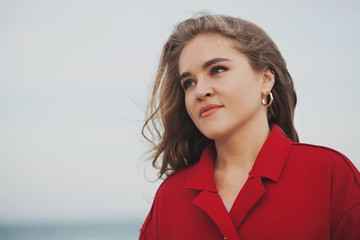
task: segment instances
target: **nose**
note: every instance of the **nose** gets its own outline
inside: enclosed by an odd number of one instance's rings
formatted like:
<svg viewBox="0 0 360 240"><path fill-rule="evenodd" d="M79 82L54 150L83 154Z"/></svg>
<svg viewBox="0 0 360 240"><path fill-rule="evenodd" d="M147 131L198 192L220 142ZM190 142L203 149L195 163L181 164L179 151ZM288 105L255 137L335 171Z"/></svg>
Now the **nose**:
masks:
<svg viewBox="0 0 360 240"><path fill-rule="evenodd" d="M202 100L206 99L208 97L212 96L214 93L214 91L212 87L207 81L208 80L202 79L198 79L196 86L196 99L201 101Z"/></svg>

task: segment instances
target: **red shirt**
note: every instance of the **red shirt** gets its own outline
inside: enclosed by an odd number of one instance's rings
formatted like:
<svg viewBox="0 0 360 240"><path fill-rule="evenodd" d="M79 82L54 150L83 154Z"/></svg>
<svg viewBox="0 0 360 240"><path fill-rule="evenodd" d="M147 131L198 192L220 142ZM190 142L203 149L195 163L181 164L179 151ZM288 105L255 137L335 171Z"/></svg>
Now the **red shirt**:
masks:
<svg viewBox="0 0 360 240"><path fill-rule="evenodd" d="M293 142L284 136L280 128L275 125L258 155L247 180L237 197L229 213L227 211L217 191L213 177L214 167L214 162L216 155L214 144L210 144L204 151L199 162L177 172L165 180L158 189L150 212L141 229L140 238L150 240L159 239L163 240L220 239L236 240L241 239L278 239L314 239L318 240L325 239L360 239L360 173L348 159L340 153L329 148Z"/></svg>

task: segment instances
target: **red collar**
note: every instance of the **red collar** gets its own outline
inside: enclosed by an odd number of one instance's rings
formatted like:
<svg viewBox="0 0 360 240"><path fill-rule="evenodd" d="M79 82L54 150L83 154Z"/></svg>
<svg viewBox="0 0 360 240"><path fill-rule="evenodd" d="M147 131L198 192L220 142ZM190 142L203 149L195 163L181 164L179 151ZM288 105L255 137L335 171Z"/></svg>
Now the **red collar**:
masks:
<svg viewBox="0 0 360 240"><path fill-rule="evenodd" d="M285 136L279 126L273 125L270 133L259 153L256 159L252 169L249 173L249 177L262 177L270 179L275 182L277 182L280 176L289 151L291 147L292 141ZM214 167L214 163L216 156L216 151L214 143L210 143L204 150L199 162L192 167L187 179L186 188L200 190L207 190L211 192L217 192L216 186L213 177Z"/></svg>

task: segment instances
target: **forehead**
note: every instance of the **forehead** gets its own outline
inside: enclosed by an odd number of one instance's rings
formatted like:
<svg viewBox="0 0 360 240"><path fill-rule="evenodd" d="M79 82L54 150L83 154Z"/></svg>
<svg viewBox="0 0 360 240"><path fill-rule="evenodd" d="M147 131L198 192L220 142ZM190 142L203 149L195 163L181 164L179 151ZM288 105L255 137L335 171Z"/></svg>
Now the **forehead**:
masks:
<svg viewBox="0 0 360 240"><path fill-rule="evenodd" d="M234 49L234 40L232 40L219 34L213 33L207 33L205 34L200 34L198 35L188 43L185 46L180 55L179 62L179 69L180 73L190 70L198 65L202 64L210 59L217 58L227 58L231 59L231 57L240 53Z"/></svg>

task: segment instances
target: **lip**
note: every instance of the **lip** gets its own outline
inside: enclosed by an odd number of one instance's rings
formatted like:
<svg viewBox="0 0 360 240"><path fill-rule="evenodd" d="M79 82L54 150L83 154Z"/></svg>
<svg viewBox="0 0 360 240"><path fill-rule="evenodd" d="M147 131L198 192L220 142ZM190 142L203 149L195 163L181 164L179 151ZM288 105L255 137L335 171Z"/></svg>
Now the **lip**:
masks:
<svg viewBox="0 0 360 240"><path fill-rule="evenodd" d="M204 118L210 116L215 113L221 108L223 107L223 106L215 104L210 104L205 106L201 108L200 107L199 113L201 118Z"/></svg>

